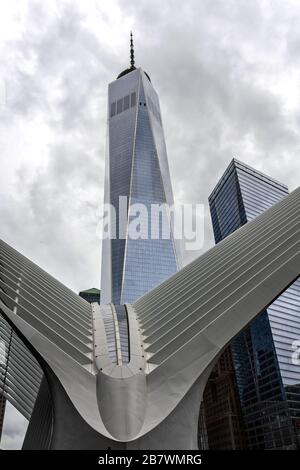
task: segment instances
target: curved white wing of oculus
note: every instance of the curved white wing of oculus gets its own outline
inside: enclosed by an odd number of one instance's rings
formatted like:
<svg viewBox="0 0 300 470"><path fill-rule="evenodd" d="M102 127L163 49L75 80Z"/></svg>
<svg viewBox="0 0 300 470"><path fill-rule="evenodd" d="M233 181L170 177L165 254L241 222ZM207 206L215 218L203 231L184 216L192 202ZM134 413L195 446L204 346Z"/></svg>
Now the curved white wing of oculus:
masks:
<svg viewBox="0 0 300 470"><path fill-rule="evenodd" d="M210 372L223 349L250 321L277 298L300 274L300 187L263 214L241 228L133 304L122 306L89 304L75 294L5 243L0 242L0 308L3 317L19 337L18 344L24 343L44 371L45 375L25 441L25 448L142 448L191 449L197 447L198 414L203 390ZM23 370L16 369L14 380L20 377L20 384L10 386L26 393L26 383ZM42 377L29 364L26 373L35 385Z"/></svg>

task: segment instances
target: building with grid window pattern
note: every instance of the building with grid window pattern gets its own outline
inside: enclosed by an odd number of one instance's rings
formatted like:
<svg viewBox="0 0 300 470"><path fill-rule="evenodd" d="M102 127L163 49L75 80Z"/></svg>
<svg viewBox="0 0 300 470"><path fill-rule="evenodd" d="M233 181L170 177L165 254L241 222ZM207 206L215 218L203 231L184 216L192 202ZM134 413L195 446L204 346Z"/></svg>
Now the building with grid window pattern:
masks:
<svg viewBox="0 0 300 470"><path fill-rule="evenodd" d="M143 204L149 212L152 204L164 204L173 205L173 197L163 127L158 96L147 74L140 68L132 66L120 74L109 86L108 97L107 152L105 184L105 203L111 204L116 210L116 239L103 239L102 249L101 304L112 302L118 304L134 301L173 274L181 267L180 247L174 239L172 228L170 239L163 239L162 234L156 239L151 238L151 221L149 217L147 239L133 239L128 236L128 225L135 216L131 209L136 204ZM126 197L127 205L123 219L124 234L119 228L121 221L119 214L121 207L119 196Z"/></svg>
<svg viewBox="0 0 300 470"><path fill-rule="evenodd" d="M299 447L300 411L300 367L292 362L293 341L299 339L300 331L300 279L298 279L273 303L264 311L232 342L227 354L232 354L239 396L242 408L247 441L247 448L254 449L295 448ZM235 159L230 164L209 198L212 221L216 243L221 241L241 226L252 220L288 194L288 187ZM228 428L223 431L223 436L229 432ZM225 393L224 400L229 397Z"/></svg>

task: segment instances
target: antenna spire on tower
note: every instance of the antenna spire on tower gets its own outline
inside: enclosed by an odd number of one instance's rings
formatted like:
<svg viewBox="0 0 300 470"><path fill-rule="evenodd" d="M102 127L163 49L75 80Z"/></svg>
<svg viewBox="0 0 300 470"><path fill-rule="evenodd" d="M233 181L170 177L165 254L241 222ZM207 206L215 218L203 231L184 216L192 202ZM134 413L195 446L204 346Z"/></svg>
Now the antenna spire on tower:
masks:
<svg viewBox="0 0 300 470"><path fill-rule="evenodd" d="M130 60L131 68L134 68L135 67L134 52L133 39L132 30L130 33Z"/></svg>

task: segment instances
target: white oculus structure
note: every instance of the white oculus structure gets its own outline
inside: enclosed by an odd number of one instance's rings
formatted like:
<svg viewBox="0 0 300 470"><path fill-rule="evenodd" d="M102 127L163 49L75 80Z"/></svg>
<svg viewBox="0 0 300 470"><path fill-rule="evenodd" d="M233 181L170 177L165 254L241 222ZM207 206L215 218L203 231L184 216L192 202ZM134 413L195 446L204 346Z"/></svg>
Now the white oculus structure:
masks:
<svg viewBox="0 0 300 470"><path fill-rule="evenodd" d="M6 347L0 358L0 392L30 421L23 449L196 449L197 442L199 406L207 379L219 355L230 340L299 276L299 218L299 189L267 212L242 228L182 270L174 274L181 266L180 249L172 233L169 240L131 240L127 238L104 241L103 246L101 306L88 303L61 284L4 242L0 241L0 340ZM131 67L122 72L109 88L108 125L108 160L106 166L105 199L117 208L120 193L128 198L129 204L141 203L145 205L166 203L172 207L173 198L158 97L147 74L134 65L133 43L131 38Z"/></svg>
<svg viewBox="0 0 300 470"><path fill-rule="evenodd" d="M89 304L42 270L4 242L0 241L0 312L39 363L45 373L24 444L24 448L77 449L197 449L198 416L202 393L209 375L220 354L233 337L285 290L300 274L300 187L264 213L238 230L167 280L133 303L121 306ZM120 335L127 331L128 355L122 354Z"/></svg>

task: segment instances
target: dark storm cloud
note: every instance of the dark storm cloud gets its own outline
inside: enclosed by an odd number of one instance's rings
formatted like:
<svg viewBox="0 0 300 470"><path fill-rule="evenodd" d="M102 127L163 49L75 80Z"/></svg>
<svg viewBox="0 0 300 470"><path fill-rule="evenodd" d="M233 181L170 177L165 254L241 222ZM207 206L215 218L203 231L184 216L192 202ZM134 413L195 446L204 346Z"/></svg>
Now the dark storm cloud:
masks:
<svg viewBox="0 0 300 470"><path fill-rule="evenodd" d="M191 0L186 2L149 0L108 2L94 0L85 2L67 1L54 2L30 1L27 13L19 27L16 19L16 37L9 37L1 46L0 74L6 84L7 106L0 109L0 136L1 148L0 203L1 237L75 290L99 285L100 242L96 237L97 218L96 211L103 194L107 84L128 65L128 33L131 26L134 32L136 63L148 72L160 98L175 198L181 202L206 203L205 248L213 243L207 197L233 156L287 183L292 189L299 184L299 128L300 118L299 107L293 103L293 92L297 95L299 82L300 4L294 1L234 0ZM197 254L189 253L187 261ZM286 97L293 106L286 106ZM40 145L32 147L36 140Z"/></svg>

